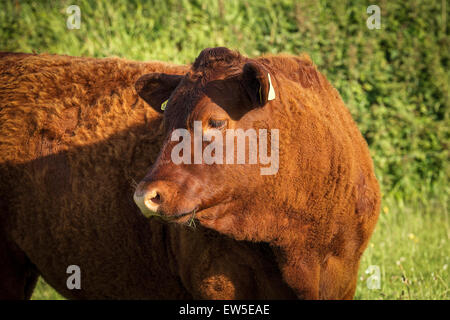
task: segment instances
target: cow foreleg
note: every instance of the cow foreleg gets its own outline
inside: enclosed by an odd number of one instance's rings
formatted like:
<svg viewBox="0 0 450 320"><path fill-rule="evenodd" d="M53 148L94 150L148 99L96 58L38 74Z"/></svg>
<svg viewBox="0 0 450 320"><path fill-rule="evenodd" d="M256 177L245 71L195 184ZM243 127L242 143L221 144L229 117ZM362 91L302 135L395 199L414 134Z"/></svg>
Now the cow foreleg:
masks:
<svg viewBox="0 0 450 320"><path fill-rule="evenodd" d="M283 275L285 281L294 291L299 299L310 300L317 300L320 298L319 294L320 272L320 268L319 264L311 261L306 262L304 261L292 261L281 267L281 271Z"/></svg>
<svg viewBox="0 0 450 320"><path fill-rule="evenodd" d="M6 232L0 227L0 299L7 300L30 299L38 278L38 273L25 254L19 247L8 238Z"/></svg>

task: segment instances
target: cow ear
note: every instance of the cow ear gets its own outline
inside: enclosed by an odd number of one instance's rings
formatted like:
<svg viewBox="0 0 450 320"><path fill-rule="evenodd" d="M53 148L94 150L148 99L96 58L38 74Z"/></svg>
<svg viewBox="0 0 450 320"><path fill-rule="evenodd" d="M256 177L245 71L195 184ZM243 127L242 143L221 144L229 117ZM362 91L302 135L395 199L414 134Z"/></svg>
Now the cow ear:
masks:
<svg viewBox="0 0 450 320"><path fill-rule="evenodd" d="M265 105L268 101L275 99L275 92L272 83L271 79L270 74L262 65L256 62L252 61L245 64L243 68L242 79L243 84L245 89L249 96L253 105L257 107L261 107Z"/></svg>
<svg viewBox="0 0 450 320"><path fill-rule="evenodd" d="M140 77L135 84L135 88L139 96L149 104L152 108L161 113L163 112L161 105L167 100L178 85L183 77L184 76L170 74L158 73L149 73L151 74L146 74Z"/></svg>

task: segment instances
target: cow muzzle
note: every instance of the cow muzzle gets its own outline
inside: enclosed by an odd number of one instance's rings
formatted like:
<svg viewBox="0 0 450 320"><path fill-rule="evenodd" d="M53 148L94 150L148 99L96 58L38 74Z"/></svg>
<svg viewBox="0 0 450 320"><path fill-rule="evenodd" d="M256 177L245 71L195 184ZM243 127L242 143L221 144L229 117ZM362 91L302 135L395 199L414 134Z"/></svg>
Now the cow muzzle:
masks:
<svg viewBox="0 0 450 320"><path fill-rule="evenodd" d="M176 218L187 214L195 210L199 207L199 202L193 197L187 197L186 190L180 190L180 187L175 183L167 181L155 181L151 182L143 181L137 187L133 197L136 204L142 212L144 216L148 217L157 215L166 218Z"/></svg>
<svg viewBox="0 0 450 320"><path fill-rule="evenodd" d="M163 189L154 184L140 183L136 189L133 198L136 204L144 215L147 217L155 215L161 215L160 210L159 209L163 201L167 199L167 193L163 191Z"/></svg>

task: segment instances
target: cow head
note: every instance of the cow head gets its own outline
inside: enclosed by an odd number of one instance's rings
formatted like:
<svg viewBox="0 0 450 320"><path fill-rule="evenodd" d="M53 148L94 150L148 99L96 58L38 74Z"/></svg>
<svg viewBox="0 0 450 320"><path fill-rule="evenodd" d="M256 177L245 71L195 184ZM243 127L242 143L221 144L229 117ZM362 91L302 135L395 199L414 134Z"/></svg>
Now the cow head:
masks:
<svg viewBox="0 0 450 320"><path fill-rule="evenodd" d="M281 91L298 90L296 82L287 82L282 89L276 71L265 59L250 59L226 48L204 49L185 76L154 73L142 76L136 83L136 89L140 96L156 109L164 114L165 141L156 161L136 189L134 197L136 203L145 215L158 215L174 222L185 223L194 219L203 225L239 239L269 240L277 236L278 230L290 222L286 213L292 211L290 197L297 197L299 173L297 166L287 164L294 162L302 139L293 129L292 123L281 106L295 102L280 97ZM283 150L283 138L290 146L289 154Z"/></svg>

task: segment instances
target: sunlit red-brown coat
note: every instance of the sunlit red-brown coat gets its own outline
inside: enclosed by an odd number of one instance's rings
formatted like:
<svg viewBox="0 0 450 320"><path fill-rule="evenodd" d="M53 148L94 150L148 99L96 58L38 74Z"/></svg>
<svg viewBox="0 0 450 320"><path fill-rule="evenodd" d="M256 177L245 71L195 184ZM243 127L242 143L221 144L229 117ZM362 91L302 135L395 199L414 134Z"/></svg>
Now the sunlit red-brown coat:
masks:
<svg viewBox="0 0 450 320"><path fill-rule="evenodd" d="M169 98L164 113L166 139L158 158L136 190L135 201L144 213L150 214L154 212L168 219L182 223L194 218L199 224L235 239L269 244L284 280L300 299L348 299L353 297L356 286L359 261L377 221L380 201L380 193L368 147L337 91L315 67L308 57L299 57L287 55L267 56L251 59L225 48L204 49L186 75L176 76L160 73L147 74L138 80L137 88L141 96L151 104L158 106ZM223 151L234 141L225 138L230 129L279 131L279 141L273 150L279 150L279 165L274 174L262 175L260 170L264 163L229 164L225 161L209 164L205 162L193 164L191 158L195 159L195 125L201 122L198 132L219 132L217 140L224 140ZM174 160L178 151L178 138L171 135L185 130L194 136L191 140L193 147L183 149L189 155L181 165ZM209 144L203 143L204 151Z"/></svg>
<svg viewBox="0 0 450 320"><path fill-rule="evenodd" d="M143 73L162 72L181 75L187 71L187 67L155 62L143 63L114 58L98 59L50 55L34 55L1 53L0 58L0 298L16 299L29 298L39 275L65 297L79 299L117 298L126 299L231 298L293 298L293 292L282 279L274 255L268 245L236 240L198 225L194 228L166 223L158 218L145 219L132 200L135 182L141 179L160 151L162 135L162 117L139 98L134 87L136 81ZM66 283L69 276L66 272L69 265L78 265L81 271L81 289L69 290Z"/></svg>

